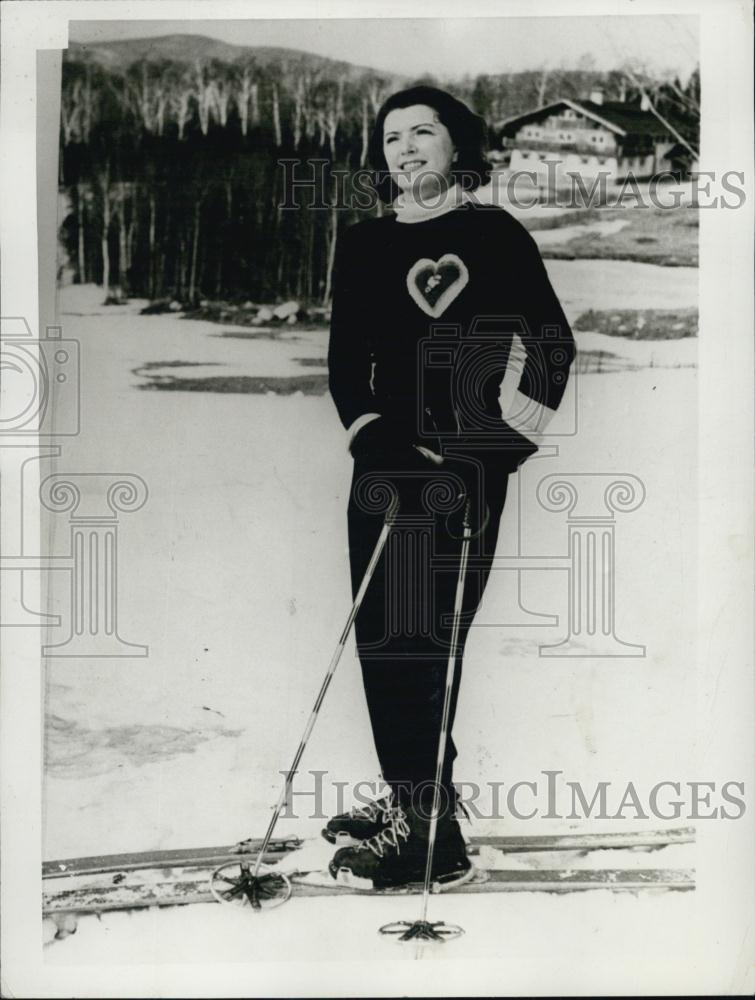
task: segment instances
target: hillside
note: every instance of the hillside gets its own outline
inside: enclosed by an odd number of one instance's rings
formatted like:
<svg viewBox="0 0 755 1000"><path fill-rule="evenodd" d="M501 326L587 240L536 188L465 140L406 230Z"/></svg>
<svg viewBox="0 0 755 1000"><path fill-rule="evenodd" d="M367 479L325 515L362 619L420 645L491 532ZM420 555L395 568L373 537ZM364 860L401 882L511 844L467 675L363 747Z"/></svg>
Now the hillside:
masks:
<svg viewBox="0 0 755 1000"><path fill-rule="evenodd" d="M258 67L263 68L285 64L329 72L345 73L349 79L373 72L392 76L399 81L401 77L296 49L278 47L237 45L199 35L174 34L154 37L83 43L71 42L67 51L67 58L73 60L89 57L110 70L121 72L134 63L143 60L154 62L166 60L178 62L193 63L198 59L205 61L217 60L226 63L231 63L251 56Z"/></svg>

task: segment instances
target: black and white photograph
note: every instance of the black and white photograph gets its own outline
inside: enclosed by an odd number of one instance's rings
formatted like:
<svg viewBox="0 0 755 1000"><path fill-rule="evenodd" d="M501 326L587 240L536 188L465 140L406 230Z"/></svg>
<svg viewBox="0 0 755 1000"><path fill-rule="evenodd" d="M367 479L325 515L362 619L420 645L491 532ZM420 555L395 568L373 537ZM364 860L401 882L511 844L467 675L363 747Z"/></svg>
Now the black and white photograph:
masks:
<svg viewBox="0 0 755 1000"><path fill-rule="evenodd" d="M750 995L755 987L753 940L753 230L752 11L737 2L450 5L367 6L100 0L54 4L17 1L3 5L2 332L2 907L3 995L20 997Z"/></svg>

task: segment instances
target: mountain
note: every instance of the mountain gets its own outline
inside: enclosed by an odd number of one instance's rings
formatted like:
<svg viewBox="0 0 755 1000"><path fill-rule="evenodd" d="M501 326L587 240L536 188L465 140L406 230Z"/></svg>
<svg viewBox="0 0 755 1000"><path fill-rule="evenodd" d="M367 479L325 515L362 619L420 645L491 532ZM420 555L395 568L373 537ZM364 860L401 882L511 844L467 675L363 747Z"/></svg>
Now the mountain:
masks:
<svg viewBox="0 0 755 1000"><path fill-rule="evenodd" d="M200 35L186 34L174 34L154 37L81 43L70 42L67 52L67 59L91 58L110 70L123 71L131 64L143 59L150 61L169 60L192 64L198 59L205 61L217 59L223 62L232 62L244 57L250 57L261 67L280 62L295 62L312 69L343 72L350 78L373 72L399 80L398 76L299 50L279 47L238 45Z"/></svg>

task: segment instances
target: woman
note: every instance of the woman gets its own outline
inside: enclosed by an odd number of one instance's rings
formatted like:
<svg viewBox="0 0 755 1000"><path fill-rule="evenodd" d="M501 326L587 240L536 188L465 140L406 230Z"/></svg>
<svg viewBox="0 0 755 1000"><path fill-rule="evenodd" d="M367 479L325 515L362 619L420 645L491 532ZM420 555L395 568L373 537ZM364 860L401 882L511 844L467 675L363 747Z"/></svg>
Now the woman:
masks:
<svg viewBox="0 0 755 1000"><path fill-rule="evenodd" d="M480 204L473 192L490 177L483 155L484 123L456 98L435 88L420 86L392 95L378 113L369 153L378 192L396 213L354 224L339 239L328 361L330 389L355 462L347 521L353 593L357 591L386 515L372 501L375 487L388 483L401 502L392 546L385 550L356 621L356 640L375 745L389 796L371 805L331 819L323 833L330 840L351 843L337 851L329 869L340 880L370 879L375 888L423 880L460 549L459 507L464 496L473 503L475 536L465 588L459 647L461 652L491 569L509 474L537 449L538 436L562 399L574 350L572 335L531 236L505 210ZM456 748L449 739L443 770L432 877L452 885L469 877L471 869L457 821L452 771ZM527 351L520 377L509 361L515 333ZM514 374L519 385L509 384L506 420L498 398ZM452 724L461 673L458 659L451 711Z"/></svg>

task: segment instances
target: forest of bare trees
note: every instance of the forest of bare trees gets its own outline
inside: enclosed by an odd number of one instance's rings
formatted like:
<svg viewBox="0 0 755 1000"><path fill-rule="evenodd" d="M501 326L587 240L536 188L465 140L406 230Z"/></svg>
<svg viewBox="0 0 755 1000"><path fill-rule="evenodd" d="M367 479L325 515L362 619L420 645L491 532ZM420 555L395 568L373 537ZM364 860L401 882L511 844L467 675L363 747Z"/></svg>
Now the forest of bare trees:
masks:
<svg viewBox="0 0 755 1000"><path fill-rule="evenodd" d="M250 48L248 54L231 60L197 57L185 62L175 58L139 58L118 66L108 65L90 52L69 52L63 61L60 184L68 208L61 234L72 281L100 283L110 300L136 295L152 299L168 297L189 305L207 297L259 302L293 298L317 304L328 301L337 232L359 213L337 208L335 171L350 172L365 167L369 134L381 101L394 89L410 81L293 51L278 50L262 59ZM598 82L611 100L631 98L644 85L621 72L603 74L587 69L469 77L454 83L432 80L463 98L493 126L501 119L558 97L579 97ZM280 160L304 160L302 172L315 178L318 209L291 212L282 209L284 172ZM684 87L678 82L652 91L659 109L694 98L696 83ZM313 171L306 164L324 160L324 169Z"/></svg>

